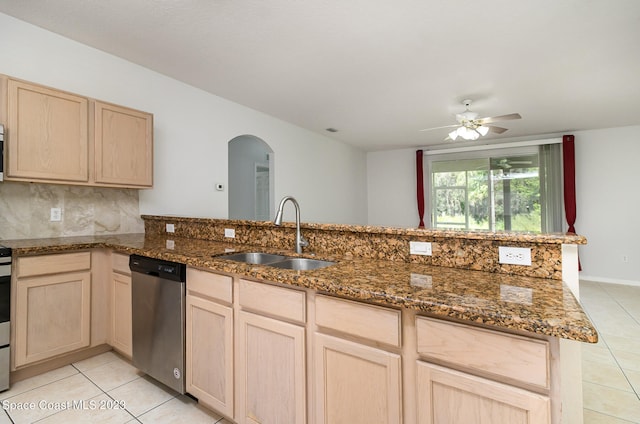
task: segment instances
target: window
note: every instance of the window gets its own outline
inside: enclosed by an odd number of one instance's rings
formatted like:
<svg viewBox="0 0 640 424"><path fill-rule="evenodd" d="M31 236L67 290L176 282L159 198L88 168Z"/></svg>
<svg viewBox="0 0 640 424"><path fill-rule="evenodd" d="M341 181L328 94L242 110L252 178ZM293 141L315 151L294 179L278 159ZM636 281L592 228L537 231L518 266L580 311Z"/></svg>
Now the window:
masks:
<svg viewBox="0 0 640 424"><path fill-rule="evenodd" d="M561 201L559 194L561 189L560 170L560 148L558 144L544 144L518 148L449 153L430 153L427 162L430 191L431 224L433 228L465 229L470 230L549 232L561 231Z"/></svg>

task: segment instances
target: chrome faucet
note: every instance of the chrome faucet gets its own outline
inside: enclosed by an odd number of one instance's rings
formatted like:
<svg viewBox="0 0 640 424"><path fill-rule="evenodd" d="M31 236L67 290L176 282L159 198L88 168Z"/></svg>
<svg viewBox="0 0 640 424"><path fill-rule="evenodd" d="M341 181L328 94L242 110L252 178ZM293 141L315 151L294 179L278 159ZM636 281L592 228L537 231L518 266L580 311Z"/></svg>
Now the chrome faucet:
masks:
<svg viewBox="0 0 640 424"><path fill-rule="evenodd" d="M308 246L309 242L302 236L300 228L300 210L299 205L295 198L291 196L285 196L280 203L273 223L278 226L282 225L283 210L284 204L289 200L295 205L296 219L296 253L301 254L302 252L302 248Z"/></svg>

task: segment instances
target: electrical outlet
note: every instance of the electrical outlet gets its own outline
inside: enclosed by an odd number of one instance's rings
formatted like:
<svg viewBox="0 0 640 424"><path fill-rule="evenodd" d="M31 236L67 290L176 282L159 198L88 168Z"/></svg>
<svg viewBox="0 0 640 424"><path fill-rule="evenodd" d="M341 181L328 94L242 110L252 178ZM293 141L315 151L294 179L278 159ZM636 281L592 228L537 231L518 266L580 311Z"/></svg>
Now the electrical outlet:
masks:
<svg viewBox="0 0 640 424"><path fill-rule="evenodd" d="M61 216L62 212L61 208L51 208L50 211L50 221L53 222L57 222L61 221Z"/></svg>
<svg viewBox="0 0 640 424"><path fill-rule="evenodd" d="M430 242L424 242L410 241L410 254L421 255L431 256L432 254L432 246Z"/></svg>
<svg viewBox="0 0 640 424"><path fill-rule="evenodd" d="M233 229L225 228L224 232L224 236L227 238L235 238L235 229Z"/></svg>
<svg viewBox="0 0 640 424"><path fill-rule="evenodd" d="M166 232L169 233L173 233L175 232L175 228L174 224L166 224Z"/></svg>
<svg viewBox="0 0 640 424"><path fill-rule="evenodd" d="M503 246L499 246L499 262L502 264L511 264L516 265L531 266L531 248L507 247Z"/></svg>

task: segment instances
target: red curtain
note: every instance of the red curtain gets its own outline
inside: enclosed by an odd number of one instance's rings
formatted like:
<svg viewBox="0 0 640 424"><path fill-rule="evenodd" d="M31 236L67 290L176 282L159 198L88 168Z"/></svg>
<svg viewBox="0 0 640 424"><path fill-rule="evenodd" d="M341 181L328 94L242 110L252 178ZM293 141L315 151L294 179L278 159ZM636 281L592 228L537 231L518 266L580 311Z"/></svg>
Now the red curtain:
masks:
<svg viewBox="0 0 640 424"><path fill-rule="evenodd" d="M564 135L562 144L563 148L563 162L564 184L564 195L565 213L568 225L568 232L575 233L576 207L575 180L575 156L574 135Z"/></svg>
<svg viewBox="0 0 640 424"><path fill-rule="evenodd" d="M576 205L575 178L575 150L574 135L564 135L562 144L563 152L564 196L565 212L569 233L576 233L574 224L575 224L577 214ZM581 272L581 265L578 258L578 268Z"/></svg>
<svg viewBox="0 0 640 424"><path fill-rule="evenodd" d="M417 201L419 217L419 228L425 228L424 219L424 191L423 168L423 150L416 150L416 160L417 182Z"/></svg>

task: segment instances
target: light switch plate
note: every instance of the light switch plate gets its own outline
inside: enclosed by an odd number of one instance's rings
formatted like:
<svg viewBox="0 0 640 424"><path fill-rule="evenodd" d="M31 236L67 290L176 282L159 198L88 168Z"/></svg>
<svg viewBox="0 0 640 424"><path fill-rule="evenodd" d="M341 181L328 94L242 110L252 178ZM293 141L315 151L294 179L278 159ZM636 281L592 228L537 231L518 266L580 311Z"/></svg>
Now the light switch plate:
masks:
<svg viewBox="0 0 640 424"><path fill-rule="evenodd" d="M410 254L421 255L431 256L432 254L432 246L430 242L426 242L410 241Z"/></svg>
<svg viewBox="0 0 640 424"><path fill-rule="evenodd" d="M224 232L224 236L227 238L235 238L235 229L233 229L225 228Z"/></svg>
<svg viewBox="0 0 640 424"><path fill-rule="evenodd" d="M175 228L174 224L166 224L166 232L169 233L173 233L175 232Z"/></svg>

